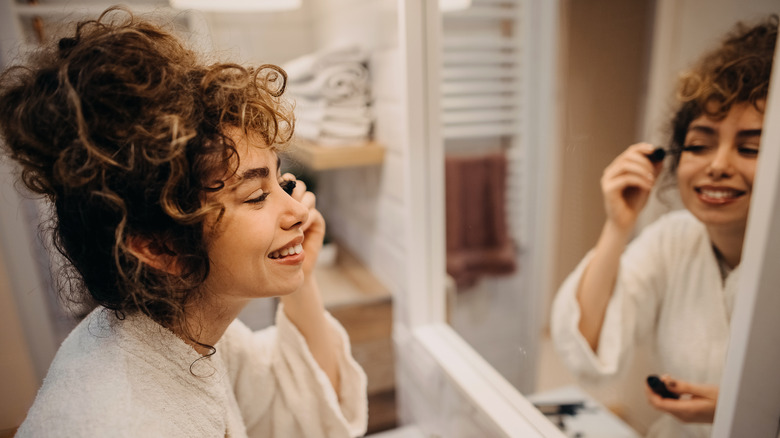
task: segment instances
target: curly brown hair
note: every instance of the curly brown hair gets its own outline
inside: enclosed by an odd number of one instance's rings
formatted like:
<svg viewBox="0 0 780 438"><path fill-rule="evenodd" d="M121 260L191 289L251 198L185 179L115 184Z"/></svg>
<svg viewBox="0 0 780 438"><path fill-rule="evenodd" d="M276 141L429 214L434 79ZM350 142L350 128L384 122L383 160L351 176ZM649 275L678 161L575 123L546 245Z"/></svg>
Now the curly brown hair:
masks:
<svg viewBox="0 0 780 438"><path fill-rule="evenodd" d="M75 34L37 52L24 65L12 67L0 77L0 133L4 141L4 152L20 164L20 180L33 192L49 199L56 209L51 221L54 245L72 265L61 289L63 298L114 310L119 317L140 311L173 330L185 330L185 307L198 298L198 289L210 272L205 240L210 232L204 221L211 216L221 217L224 207L205 200L208 193L220 190L239 164L234 142L224 134L229 127L261 135L267 146L275 149L290 141L294 123L290 106L281 98L286 82L285 71L270 64L248 69L234 64L205 64L171 32L116 6L105 11L98 19L76 23ZM128 240L138 238L150 243L150 251L173 257L181 272L174 276L143 263L130 249Z"/></svg>
<svg viewBox="0 0 780 438"><path fill-rule="evenodd" d="M778 15L772 15L757 24L750 26L741 22L725 37L721 45L713 51L704 55L690 70L682 74L679 80L677 89L678 109L671 121L671 136L669 148L672 158L670 165L670 174L675 176L689 126L692 121L704 114L715 119L721 119L725 117L733 105L739 103L752 103L762 114L768 91L778 29Z"/></svg>

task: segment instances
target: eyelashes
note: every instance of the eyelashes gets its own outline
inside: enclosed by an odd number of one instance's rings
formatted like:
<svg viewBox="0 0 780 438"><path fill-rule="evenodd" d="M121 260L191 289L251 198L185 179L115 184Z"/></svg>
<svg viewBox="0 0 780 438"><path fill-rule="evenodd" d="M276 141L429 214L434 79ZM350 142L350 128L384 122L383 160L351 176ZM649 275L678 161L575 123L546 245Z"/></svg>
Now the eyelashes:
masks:
<svg viewBox="0 0 780 438"><path fill-rule="evenodd" d="M707 149L705 146L699 145L687 145L682 148L682 152L686 152L695 153L693 154L701 153Z"/></svg>
<svg viewBox="0 0 780 438"><path fill-rule="evenodd" d="M287 180L285 181L284 181L280 184L282 188L288 195L292 195L294 189L295 189L296 185L296 181L294 180Z"/></svg>
<svg viewBox="0 0 780 438"><path fill-rule="evenodd" d="M296 180L287 180L281 182L280 185L287 194L291 196L296 186ZM260 196L244 201L244 203L249 204L259 204L263 202L271 193L262 193Z"/></svg>
<svg viewBox="0 0 780 438"><path fill-rule="evenodd" d="M687 152L695 154L704 154L714 150L714 148L704 145L687 145L682 148L682 152ZM759 151L758 147L740 146L738 149L739 154L750 157L754 157L758 155Z"/></svg>
<svg viewBox="0 0 780 438"><path fill-rule="evenodd" d="M249 204L259 204L263 202L268 196L271 193L262 193L260 196L244 201L244 203Z"/></svg>

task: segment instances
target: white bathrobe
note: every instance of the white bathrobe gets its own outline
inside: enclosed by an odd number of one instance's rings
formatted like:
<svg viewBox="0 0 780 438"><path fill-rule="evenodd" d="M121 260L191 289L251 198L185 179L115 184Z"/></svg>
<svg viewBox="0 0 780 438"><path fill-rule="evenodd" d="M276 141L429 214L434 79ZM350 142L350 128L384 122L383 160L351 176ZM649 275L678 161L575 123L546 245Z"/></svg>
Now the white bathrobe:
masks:
<svg viewBox="0 0 780 438"><path fill-rule="evenodd" d="M553 304L552 321L552 334L555 347L566 364L578 377L594 382L620 373L635 343L641 339L653 336L661 367L657 372L695 383L720 384L729 337L730 320L738 278L738 266L723 281L713 248L704 226L685 209L667 214L646 228L628 247L622 256L615 288L607 309L596 355L578 330L580 312L576 298L576 291L590 258L590 253L568 277L560 288ZM665 415L651 427L648 436L669 437L710 437L711 425L683 424L670 415Z"/></svg>
<svg viewBox="0 0 780 438"><path fill-rule="evenodd" d="M340 357L341 389L337 395L328 378L315 362L302 335L286 317L280 305L275 327L253 333L240 321L234 320L216 346L216 354L204 359L171 332L141 314L117 321L113 312L98 308L76 327L59 349L35 402L18 432L18 437L298 437L346 437L363 435L367 422L366 377L359 365L352 359L347 334L334 318L327 316L340 335L343 347Z"/></svg>

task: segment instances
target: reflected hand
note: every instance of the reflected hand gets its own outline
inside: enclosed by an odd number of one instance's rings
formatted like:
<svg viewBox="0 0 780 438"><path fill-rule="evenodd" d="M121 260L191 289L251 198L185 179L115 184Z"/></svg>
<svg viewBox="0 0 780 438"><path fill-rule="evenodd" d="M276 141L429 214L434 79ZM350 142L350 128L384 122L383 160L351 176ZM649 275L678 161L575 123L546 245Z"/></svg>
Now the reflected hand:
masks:
<svg viewBox="0 0 780 438"><path fill-rule="evenodd" d="M645 383L645 389L648 400L654 408L672 415L685 423L713 423L719 390L718 385L700 384L695 384L672 378L668 376L660 376L669 390L681 395L680 399L664 398L658 395Z"/></svg>
<svg viewBox="0 0 780 438"><path fill-rule="evenodd" d="M306 184L301 181L296 179L294 175L290 173L285 173L281 178L286 181L294 180L296 183L291 195L293 198L307 207L309 211L308 218L301 228L304 234L304 240L303 245L305 257L303 265L304 274L306 279L310 279L320 251L322 247L325 231L325 222L323 217L320 212L316 209L316 197L313 192L307 191Z"/></svg>
<svg viewBox="0 0 780 438"><path fill-rule="evenodd" d="M646 157L656 148L648 143L638 143L629 147L609 164L602 174L601 183L607 216L607 220L612 222L621 230L627 231L632 230L639 214L646 204L653 186L663 167L663 162L653 163Z"/></svg>

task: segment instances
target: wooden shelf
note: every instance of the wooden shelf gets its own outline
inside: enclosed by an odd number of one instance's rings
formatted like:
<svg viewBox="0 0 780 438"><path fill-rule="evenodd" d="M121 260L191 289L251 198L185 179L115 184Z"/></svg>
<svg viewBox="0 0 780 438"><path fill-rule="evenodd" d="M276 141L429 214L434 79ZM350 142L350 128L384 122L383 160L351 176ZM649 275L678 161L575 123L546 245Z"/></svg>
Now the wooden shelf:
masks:
<svg viewBox="0 0 780 438"><path fill-rule="evenodd" d="M320 286L324 304L330 311L340 307L371 304L390 300L391 294L389 290L377 280L375 276L352 254L343 246L339 245L337 259L332 266L315 266L315 275Z"/></svg>
<svg viewBox="0 0 780 438"><path fill-rule="evenodd" d="M385 148L376 142L370 141L361 145L339 146L321 146L309 141L299 139L291 145L290 149L284 152L292 159L312 170L324 170L381 164L384 158Z"/></svg>

